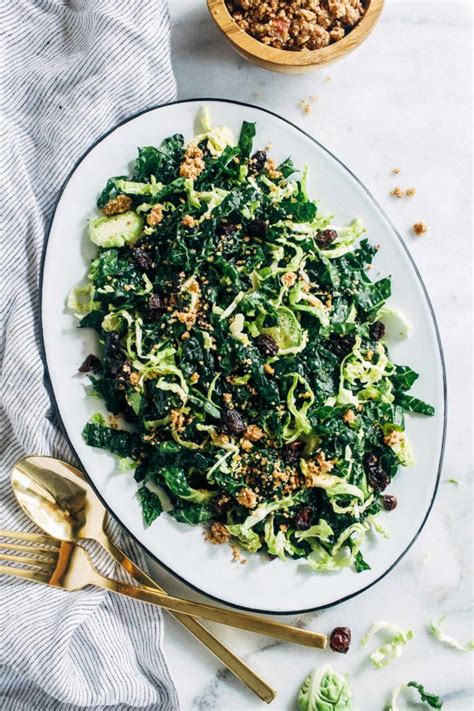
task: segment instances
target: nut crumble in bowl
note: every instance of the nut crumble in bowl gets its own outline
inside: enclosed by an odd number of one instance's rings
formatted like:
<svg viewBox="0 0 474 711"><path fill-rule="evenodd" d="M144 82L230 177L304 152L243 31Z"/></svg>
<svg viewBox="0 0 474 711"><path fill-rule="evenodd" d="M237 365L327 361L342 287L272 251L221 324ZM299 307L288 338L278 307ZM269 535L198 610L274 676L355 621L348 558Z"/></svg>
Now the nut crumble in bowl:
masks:
<svg viewBox="0 0 474 711"><path fill-rule="evenodd" d="M239 27L254 38L266 45L279 49L294 51L305 50L316 50L338 41L351 31L364 15L367 7L365 0L293 0L289 2L284 0L225 0L228 10Z"/></svg>

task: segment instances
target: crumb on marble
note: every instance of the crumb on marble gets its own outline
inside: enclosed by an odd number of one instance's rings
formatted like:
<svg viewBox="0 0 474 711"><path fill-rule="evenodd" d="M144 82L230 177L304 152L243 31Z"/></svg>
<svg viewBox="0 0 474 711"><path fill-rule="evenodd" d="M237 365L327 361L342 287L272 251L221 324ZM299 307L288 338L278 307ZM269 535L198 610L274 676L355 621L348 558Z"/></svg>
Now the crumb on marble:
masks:
<svg viewBox="0 0 474 711"><path fill-rule="evenodd" d="M401 198L404 196L404 191L398 186L397 186L391 190L390 193L390 194L392 197Z"/></svg>
<svg viewBox="0 0 474 711"><path fill-rule="evenodd" d="M312 107L310 103L307 99L303 99L299 102L298 106L303 114L305 115L309 115L312 111Z"/></svg>
<svg viewBox="0 0 474 711"><path fill-rule="evenodd" d="M426 224L426 223L420 221L413 224L412 229L415 234L415 235L420 236L426 233L428 228Z"/></svg>

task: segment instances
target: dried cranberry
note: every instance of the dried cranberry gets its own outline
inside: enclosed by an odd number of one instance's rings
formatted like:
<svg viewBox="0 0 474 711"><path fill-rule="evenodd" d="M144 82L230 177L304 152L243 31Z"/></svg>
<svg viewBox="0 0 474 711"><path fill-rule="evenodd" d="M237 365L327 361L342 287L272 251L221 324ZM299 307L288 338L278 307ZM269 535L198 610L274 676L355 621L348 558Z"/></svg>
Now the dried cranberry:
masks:
<svg viewBox="0 0 474 711"><path fill-rule="evenodd" d="M269 335L263 334L258 336L255 340L255 344L259 351L263 356L275 356L278 352L279 348L277 343L273 337Z"/></svg>
<svg viewBox="0 0 474 711"><path fill-rule="evenodd" d="M247 223L246 229L246 234L251 237L265 237L267 232L267 225L265 221L261 219L255 219Z"/></svg>
<svg viewBox="0 0 474 711"><path fill-rule="evenodd" d="M122 364L120 369L117 374L117 380L123 380L128 381L132 372L132 364L130 360L126 359Z"/></svg>
<svg viewBox="0 0 474 711"><path fill-rule="evenodd" d="M237 229L237 225L231 223L221 222L216 228L216 235L220 237L222 236L229 237L235 233Z"/></svg>
<svg viewBox="0 0 474 711"><path fill-rule="evenodd" d="M84 361L78 370L82 373L86 373L92 371L98 370L100 368L101 362L98 357L93 354L89 354Z"/></svg>
<svg viewBox="0 0 474 711"><path fill-rule="evenodd" d="M301 506L297 511L295 515L294 522L295 528L298 530L305 530L309 529L312 523L313 517L313 510L311 506Z"/></svg>
<svg viewBox="0 0 474 711"><path fill-rule="evenodd" d="M327 247L333 242L334 242L338 235L336 231L331 229L324 230L320 230L316 233L315 240L318 247L323 248Z"/></svg>
<svg viewBox="0 0 474 711"><path fill-rule="evenodd" d="M385 331L385 325L380 321L375 321L370 327L370 335L373 340L379 340L384 337Z"/></svg>
<svg viewBox="0 0 474 711"><path fill-rule="evenodd" d="M215 511L220 515L224 514L230 508L232 501L230 497L223 495L225 496L218 497L213 500Z"/></svg>
<svg viewBox="0 0 474 711"><path fill-rule="evenodd" d="M231 410L225 410L222 416L221 423L223 431L224 430L230 434L241 435L245 432L246 428L246 424L241 414L237 410L233 409Z"/></svg>
<svg viewBox="0 0 474 711"><path fill-rule="evenodd" d="M120 337L120 333L113 331L107 333L105 339L105 354L108 358L112 358L121 352Z"/></svg>
<svg viewBox="0 0 474 711"><path fill-rule="evenodd" d="M115 332L110 332L106 334L105 345L105 355L109 365L110 374L112 377L116 377L120 371L125 360L125 356L121 350L120 337L119 333Z"/></svg>
<svg viewBox="0 0 474 711"><path fill-rule="evenodd" d="M329 349L336 355L341 357L345 357L352 349L355 343L355 336L352 334L347 334L345 335L332 335L329 341Z"/></svg>
<svg viewBox="0 0 474 711"><path fill-rule="evenodd" d="M154 294L154 293L149 296L147 304L148 312L149 316L154 319L158 318L162 314L164 310L164 306L161 298L158 294Z"/></svg>
<svg viewBox="0 0 474 711"><path fill-rule="evenodd" d="M367 480L370 486L376 491L383 491L390 483L390 477L382 468L377 457L373 453L365 456L364 465L365 471L367 476Z"/></svg>
<svg viewBox="0 0 474 711"><path fill-rule="evenodd" d="M135 262L140 271L144 272L148 272L152 270L153 266L153 261L150 255L141 248L134 248L132 251L132 255Z"/></svg>
<svg viewBox="0 0 474 711"><path fill-rule="evenodd" d="M347 627L336 627L331 633L329 643L330 641L330 646L333 651L344 654L348 652L351 642L351 630Z"/></svg>
<svg viewBox="0 0 474 711"><path fill-rule="evenodd" d="M254 174L259 173L263 168L265 164L267 159L267 155L265 151L262 150L255 152L252 156L249 161L249 173Z"/></svg>
<svg viewBox="0 0 474 711"><path fill-rule="evenodd" d="M384 495L382 498L382 502L383 508L387 511L391 511L393 510L397 507L398 503L397 499L395 495Z"/></svg>
<svg viewBox="0 0 474 711"><path fill-rule="evenodd" d="M304 444L303 442L297 440L286 445L284 452L284 458L287 463L292 465L297 464L301 456L301 454Z"/></svg>

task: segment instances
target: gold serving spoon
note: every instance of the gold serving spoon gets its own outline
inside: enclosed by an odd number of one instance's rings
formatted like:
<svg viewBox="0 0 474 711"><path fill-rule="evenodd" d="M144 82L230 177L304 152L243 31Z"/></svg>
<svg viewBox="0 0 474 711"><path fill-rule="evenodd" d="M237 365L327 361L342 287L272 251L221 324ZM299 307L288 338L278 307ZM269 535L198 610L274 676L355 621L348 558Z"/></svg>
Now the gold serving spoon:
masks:
<svg viewBox="0 0 474 711"><path fill-rule="evenodd" d="M106 517L106 510L79 470L68 464L52 457L40 456L28 456L18 461L13 469L11 479L14 493L20 505L28 517L45 532L57 539L68 542L77 542L84 539L92 539L100 543L119 564L140 584L167 593L154 580L123 553L108 537L104 529ZM229 649L196 619L185 614L176 612L171 614L256 694L268 704L276 697L276 692L244 662Z"/></svg>

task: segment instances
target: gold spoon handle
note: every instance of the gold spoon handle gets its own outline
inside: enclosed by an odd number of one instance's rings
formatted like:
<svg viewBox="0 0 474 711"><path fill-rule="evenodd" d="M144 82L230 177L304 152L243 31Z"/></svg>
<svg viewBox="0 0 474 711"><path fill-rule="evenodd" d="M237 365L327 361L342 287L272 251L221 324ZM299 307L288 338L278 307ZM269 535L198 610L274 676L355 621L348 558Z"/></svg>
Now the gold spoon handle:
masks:
<svg viewBox="0 0 474 711"><path fill-rule="evenodd" d="M277 693L242 660L228 649L222 642L194 618L184 614L170 611L171 614L203 644L227 667L239 678L261 699L267 703L272 703ZM109 553L137 582L147 587L152 587L161 592L167 594L147 573L140 568L130 559L104 534L100 539L100 543Z"/></svg>
<svg viewBox="0 0 474 711"><path fill-rule="evenodd" d="M173 612L182 613L256 633L265 635L285 641L322 649L326 648L327 640L326 635L306 630L300 629L264 618L179 598L173 597L147 587L142 588L125 584L109 578L103 578L102 583L110 590L148 603L155 604Z"/></svg>

